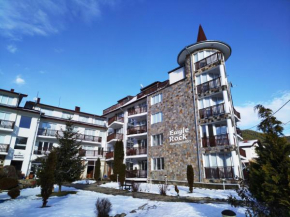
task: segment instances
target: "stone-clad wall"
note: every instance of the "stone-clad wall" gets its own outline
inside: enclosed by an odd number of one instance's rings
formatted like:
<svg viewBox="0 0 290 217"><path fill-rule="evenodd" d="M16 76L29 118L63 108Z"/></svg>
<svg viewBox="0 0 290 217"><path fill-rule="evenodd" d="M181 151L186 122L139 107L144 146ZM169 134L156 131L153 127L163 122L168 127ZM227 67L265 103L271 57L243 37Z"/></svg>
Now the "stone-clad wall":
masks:
<svg viewBox="0 0 290 217"><path fill-rule="evenodd" d="M164 181L164 175L167 175L168 180L183 181L187 181L186 169L187 171L187 165L191 164L193 166L195 174L195 181L198 181L197 145L196 147L194 116L192 90L188 64L186 64L186 78L159 91L156 94L162 93L163 98L161 103L151 106L151 97L148 97L147 101L148 109L148 179ZM189 131L186 136L188 141L182 141L177 144L171 144L175 142L169 142L170 130L181 130L188 127ZM154 157L164 157L164 170L160 171L151 171L152 166L151 164ZM151 143L151 136L159 133L163 133L164 140L163 145L153 147ZM163 114L163 122L151 125L151 115L161 111Z"/></svg>

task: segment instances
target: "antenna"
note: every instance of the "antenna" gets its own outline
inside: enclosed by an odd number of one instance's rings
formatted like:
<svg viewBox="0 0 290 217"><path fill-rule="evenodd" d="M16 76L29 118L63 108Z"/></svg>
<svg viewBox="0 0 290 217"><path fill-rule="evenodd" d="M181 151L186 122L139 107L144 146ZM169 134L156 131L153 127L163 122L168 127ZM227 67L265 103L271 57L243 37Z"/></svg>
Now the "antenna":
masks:
<svg viewBox="0 0 290 217"><path fill-rule="evenodd" d="M60 98L59 96L59 102L58 107L60 107L61 96Z"/></svg>
<svg viewBox="0 0 290 217"><path fill-rule="evenodd" d="M142 89L144 87L141 83L140 85Z"/></svg>

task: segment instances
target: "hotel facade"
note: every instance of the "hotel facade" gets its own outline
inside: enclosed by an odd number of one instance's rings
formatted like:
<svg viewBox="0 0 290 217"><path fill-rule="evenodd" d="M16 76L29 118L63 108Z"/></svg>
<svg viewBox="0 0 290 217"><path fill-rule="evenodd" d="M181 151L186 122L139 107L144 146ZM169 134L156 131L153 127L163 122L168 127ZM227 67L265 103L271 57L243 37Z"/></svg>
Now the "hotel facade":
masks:
<svg viewBox="0 0 290 217"><path fill-rule="evenodd" d="M182 49L177 58L179 66L168 73L169 79L161 82L157 81L141 89L137 95L124 97L114 105L104 110L102 116L84 113L80 112L78 107L74 110L70 110L42 104L39 99L35 102L27 102L23 108L15 107L20 113L10 116L9 121L14 120L14 128L9 130L5 129L5 141L9 146L8 151L1 155L5 165L16 165L15 153L18 153L16 139L20 137L23 130L19 125L23 116L29 113L31 120L30 136L27 140L26 151L23 155L23 161L21 170L29 174L33 169L33 163L36 158L37 154L44 154L50 147L58 145L54 134L60 129L64 129L64 124L68 117L72 117L78 132L82 134L81 144L86 151L84 163L88 166L82 177L92 177L95 161L99 157L102 163L102 175L109 177L113 172L114 144L119 140L123 140L125 156L124 162L127 168L126 175L127 180L158 182L186 183L186 173L187 165L193 165L195 182L206 183L221 182L221 178L228 183L234 183L236 179L243 176L239 151L239 140L242 139L237 128L237 124L240 120L240 114L235 110L230 89L232 85L228 82L225 64L231 54L231 47L224 42L207 40L205 35L200 25L197 42ZM0 110L10 109L2 105ZM19 94L18 96L24 97L27 95Z"/></svg>

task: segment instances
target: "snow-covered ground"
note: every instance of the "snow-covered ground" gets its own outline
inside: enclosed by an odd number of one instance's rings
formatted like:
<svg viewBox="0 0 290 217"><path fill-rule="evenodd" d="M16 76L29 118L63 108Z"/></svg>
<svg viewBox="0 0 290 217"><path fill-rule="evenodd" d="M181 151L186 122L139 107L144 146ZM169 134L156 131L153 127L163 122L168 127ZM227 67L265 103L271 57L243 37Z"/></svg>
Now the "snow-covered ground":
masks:
<svg viewBox="0 0 290 217"><path fill-rule="evenodd" d="M95 180L80 180L73 182L73 184L92 184L96 182Z"/></svg>
<svg viewBox="0 0 290 217"><path fill-rule="evenodd" d="M235 190L218 190L202 188L195 188L193 189L193 193L189 193L189 188L186 186L178 186L179 192L179 196L184 197L208 197L218 199L226 199L231 195L235 196L236 198L240 198L237 194ZM145 192L155 194L159 194L159 185L157 184L152 184L142 183L139 188L140 193L141 192ZM101 187L105 187L110 188L119 189L119 184L116 182L112 182L100 185ZM170 196L177 196L177 194L175 191L174 185L168 185L167 191L167 195Z"/></svg>
<svg viewBox="0 0 290 217"><path fill-rule="evenodd" d="M173 202L167 202L151 201L144 199L138 199L126 196L117 196L109 195L88 191L78 190L73 188L63 187L62 190L77 191L77 194L72 194L62 197L51 197L48 202L49 208L39 208L42 204L42 199L35 196L40 193L40 187L32 188L21 190L21 195L18 199L6 201L0 204L0 216L10 217L11 216L23 216L27 217L31 216L36 217L65 216L74 217L78 216L82 217L89 216L96 216L95 211L95 203L98 198L108 198L112 204L112 210L110 213L111 217L117 214L126 213L128 217L141 217L145 216L170 217L191 217L202 216L221 217L221 212L225 209L230 209L237 213L237 216L244 216L244 208L234 208L226 204L202 204ZM4 199L8 198L7 193L0 193L0 199ZM134 213L129 213L133 210L137 211ZM58 190L56 186L55 191Z"/></svg>

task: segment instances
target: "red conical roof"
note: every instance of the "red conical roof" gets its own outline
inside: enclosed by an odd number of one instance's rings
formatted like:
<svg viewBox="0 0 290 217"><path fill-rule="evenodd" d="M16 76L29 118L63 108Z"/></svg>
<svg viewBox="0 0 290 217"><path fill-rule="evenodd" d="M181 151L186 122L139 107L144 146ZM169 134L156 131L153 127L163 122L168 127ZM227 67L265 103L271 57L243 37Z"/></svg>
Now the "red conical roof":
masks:
<svg viewBox="0 0 290 217"><path fill-rule="evenodd" d="M203 41L207 40L207 39L203 30L202 26L200 24L197 38L197 42Z"/></svg>

